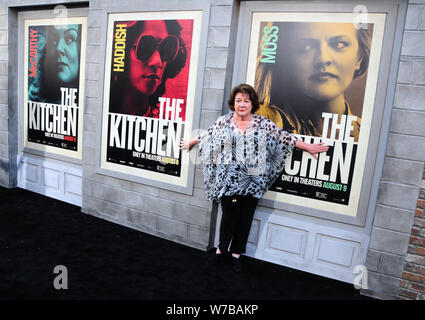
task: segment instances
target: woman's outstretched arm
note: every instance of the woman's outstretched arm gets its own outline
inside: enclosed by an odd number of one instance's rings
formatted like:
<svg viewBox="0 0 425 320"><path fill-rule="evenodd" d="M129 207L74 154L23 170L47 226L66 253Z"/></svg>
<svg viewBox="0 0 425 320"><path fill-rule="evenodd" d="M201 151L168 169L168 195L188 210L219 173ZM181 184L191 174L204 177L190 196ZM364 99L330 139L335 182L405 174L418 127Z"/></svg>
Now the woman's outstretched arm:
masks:
<svg viewBox="0 0 425 320"><path fill-rule="evenodd" d="M326 152L329 148L325 143L321 143L313 144L306 143L300 139L299 138L296 142L295 147L308 152L316 159L318 158L317 154L322 152Z"/></svg>

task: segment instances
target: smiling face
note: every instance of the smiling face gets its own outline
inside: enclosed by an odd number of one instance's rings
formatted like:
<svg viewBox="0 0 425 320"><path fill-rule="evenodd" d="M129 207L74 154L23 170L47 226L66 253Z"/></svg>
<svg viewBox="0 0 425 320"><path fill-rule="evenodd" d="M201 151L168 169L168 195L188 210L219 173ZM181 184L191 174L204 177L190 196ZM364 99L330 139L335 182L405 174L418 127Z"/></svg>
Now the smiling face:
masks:
<svg viewBox="0 0 425 320"><path fill-rule="evenodd" d="M234 106L235 114L240 118L244 118L250 115L253 106L252 105L249 94L240 92L238 92L235 96Z"/></svg>
<svg viewBox="0 0 425 320"><path fill-rule="evenodd" d="M52 46L47 51L46 62L47 60L51 69L49 73L51 72L57 76L57 80L62 83L69 83L76 80L78 78L79 70L79 44L78 46L79 25L63 25L61 26L56 26L49 31L49 46Z"/></svg>
<svg viewBox="0 0 425 320"><path fill-rule="evenodd" d="M162 60L159 51L156 49L152 55L145 61L139 60L136 55L135 48L136 50L136 43L135 43L129 54L130 68L130 72L129 76L131 85L141 93L144 95L149 96L153 94L161 83L163 74L167 63ZM152 36L159 42L168 36L165 22L157 20L155 21L146 21L140 37L147 35Z"/></svg>
<svg viewBox="0 0 425 320"><path fill-rule="evenodd" d="M296 27L290 29L287 39L282 45L285 49L281 58L285 63L285 71L287 75L287 79L292 83L292 88L300 93L317 100L326 101L334 99L342 95L352 82L355 71L359 69L360 65L359 53L359 46L354 25L350 23L295 23Z"/></svg>

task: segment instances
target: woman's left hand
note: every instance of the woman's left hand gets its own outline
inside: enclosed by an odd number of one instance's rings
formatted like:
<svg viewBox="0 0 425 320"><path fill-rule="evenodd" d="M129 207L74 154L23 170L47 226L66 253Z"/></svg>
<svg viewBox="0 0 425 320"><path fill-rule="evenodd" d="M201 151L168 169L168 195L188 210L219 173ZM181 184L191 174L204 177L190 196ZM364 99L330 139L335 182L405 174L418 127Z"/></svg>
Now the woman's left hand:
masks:
<svg viewBox="0 0 425 320"><path fill-rule="evenodd" d="M328 151L329 147L324 143L318 143L316 144L309 144L306 151L308 151L316 160L318 157L318 153L324 152Z"/></svg>

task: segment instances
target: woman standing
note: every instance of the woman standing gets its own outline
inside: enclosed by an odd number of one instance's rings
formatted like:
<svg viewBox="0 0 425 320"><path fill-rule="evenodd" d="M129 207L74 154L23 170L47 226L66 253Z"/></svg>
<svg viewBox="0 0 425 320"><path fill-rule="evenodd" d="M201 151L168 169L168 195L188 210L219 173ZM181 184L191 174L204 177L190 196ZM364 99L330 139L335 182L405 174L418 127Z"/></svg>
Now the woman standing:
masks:
<svg viewBox="0 0 425 320"><path fill-rule="evenodd" d="M323 144L308 144L276 126L272 121L255 113L259 107L258 97L255 91L250 85L242 84L232 89L228 102L231 112L226 115L219 117L211 127L192 140L181 142L181 148L189 150L196 144L200 144L199 152L202 160L203 170L207 199L221 202L223 215L221 220L219 245L213 259L222 259L231 242L230 250L233 261L233 269L239 273L242 269L240 255L244 253L256 206L263 193L272 185L282 170L288 157L294 147L304 150L317 157L317 153L327 151L328 147Z"/></svg>

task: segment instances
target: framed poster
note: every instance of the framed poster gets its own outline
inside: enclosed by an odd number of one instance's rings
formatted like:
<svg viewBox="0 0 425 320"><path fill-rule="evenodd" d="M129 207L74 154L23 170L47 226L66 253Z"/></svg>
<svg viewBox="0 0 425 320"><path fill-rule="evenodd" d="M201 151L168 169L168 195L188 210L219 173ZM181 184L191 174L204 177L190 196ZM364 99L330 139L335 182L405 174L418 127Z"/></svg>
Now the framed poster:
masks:
<svg viewBox="0 0 425 320"><path fill-rule="evenodd" d="M179 143L182 138L189 138L192 129L199 50L202 11L172 11L166 12L124 13L109 14L106 55L101 146L101 168L181 187L186 187L188 178L189 154L180 152Z"/></svg>
<svg viewBox="0 0 425 320"><path fill-rule="evenodd" d="M330 146L328 153L321 153L317 160L306 152L295 150L282 173L264 198L354 217L357 213L365 165L372 119L386 15L377 13L367 15L367 23L358 23L358 13L308 12L253 12L246 78L246 82L254 86L259 95L261 107L258 113L271 119L280 127L308 143L325 143Z"/></svg>
<svg viewBox="0 0 425 320"><path fill-rule="evenodd" d="M78 159L82 159L82 140L83 124L85 61L87 17L71 17L70 18L25 20L24 27L24 123L24 146L29 148Z"/></svg>

